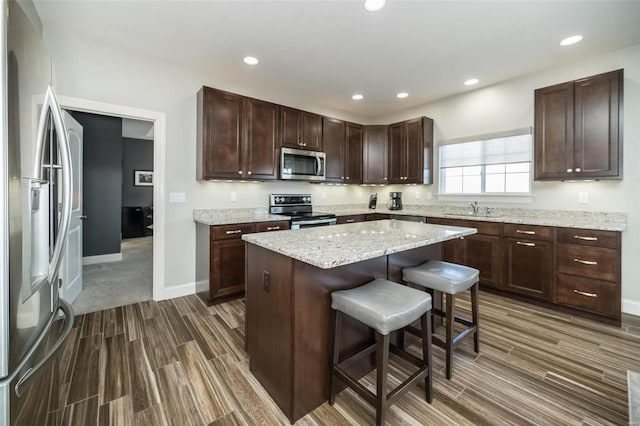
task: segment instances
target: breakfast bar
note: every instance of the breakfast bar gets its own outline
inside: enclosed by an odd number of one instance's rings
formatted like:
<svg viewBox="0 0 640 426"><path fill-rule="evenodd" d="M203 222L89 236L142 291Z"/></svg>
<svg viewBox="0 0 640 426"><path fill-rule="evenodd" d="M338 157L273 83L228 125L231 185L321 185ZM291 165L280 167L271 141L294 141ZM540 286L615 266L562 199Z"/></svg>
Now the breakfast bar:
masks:
<svg viewBox="0 0 640 426"><path fill-rule="evenodd" d="M401 283L402 268L418 265L430 259L440 259L442 242L477 233L475 229L395 220L374 221L287 231L243 235L246 245L246 335L251 371L289 419L293 423L328 399L329 390L330 342L330 300L333 291L357 287L379 277ZM340 352L342 356L354 353L372 341L373 336L370 330L354 321L343 321ZM363 363L353 364L351 373L355 376L362 376L373 369L373 360L365 358Z"/></svg>

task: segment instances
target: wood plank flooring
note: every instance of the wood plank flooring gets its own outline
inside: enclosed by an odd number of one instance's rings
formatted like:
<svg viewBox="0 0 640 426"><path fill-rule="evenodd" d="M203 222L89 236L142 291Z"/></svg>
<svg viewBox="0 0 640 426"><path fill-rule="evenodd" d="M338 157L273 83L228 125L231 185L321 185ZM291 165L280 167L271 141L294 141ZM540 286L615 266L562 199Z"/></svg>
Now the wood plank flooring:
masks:
<svg viewBox="0 0 640 426"><path fill-rule="evenodd" d="M64 425L90 426L95 425L287 425L287 420L250 372L244 345L244 303L238 300L208 308L196 295L159 302L144 302L79 316L61 357L64 409L58 416ZM392 407L387 417L389 425L623 425L628 423L626 370L640 371L640 318L625 315L620 329L485 293L480 293L481 355L473 354L470 339L455 352L452 381L444 378L444 351L434 346L434 399L431 405L424 402L424 387L414 389ZM375 421L374 409L350 391L339 393L334 408L325 403L297 423L301 425L369 425ZM390 386L395 386L411 372L413 367L393 357ZM461 298L457 303L462 313L469 313L469 299ZM362 381L373 390L375 385L375 376L371 373ZM419 355L418 346L412 345L410 349Z"/></svg>

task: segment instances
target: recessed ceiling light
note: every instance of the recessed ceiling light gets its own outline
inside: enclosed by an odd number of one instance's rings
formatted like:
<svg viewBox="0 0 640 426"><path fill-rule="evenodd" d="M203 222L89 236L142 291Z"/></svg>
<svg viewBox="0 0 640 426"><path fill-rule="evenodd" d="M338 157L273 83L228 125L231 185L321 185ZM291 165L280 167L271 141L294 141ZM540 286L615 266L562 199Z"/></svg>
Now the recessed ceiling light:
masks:
<svg viewBox="0 0 640 426"><path fill-rule="evenodd" d="M561 41L560 44L562 46L567 46L575 44L583 40L583 36L579 35L575 35L566 38Z"/></svg>
<svg viewBox="0 0 640 426"><path fill-rule="evenodd" d="M370 12L375 12L381 10L385 5L386 1L384 0L365 0L364 3L364 9Z"/></svg>
<svg viewBox="0 0 640 426"><path fill-rule="evenodd" d="M476 78L471 78L473 79L469 79L464 82L464 85L469 86L471 86L476 84L480 81Z"/></svg>
<svg viewBox="0 0 640 426"><path fill-rule="evenodd" d="M353 100L361 100L363 99L363 95L361 94L354 94L352 97Z"/></svg>
<svg viewBox="0 0 640 426"><path fill-rule="evenodd" d="M259 62L257 58L251 56L247 56L246 58L245 56L243 60L246 64L251 65L255 65Z"/></svg>
<svg viewBox="0 0 640 426"><path fill-rule="evenodd" d="M410 95L406 92L400 92L396 94L397 98L406 98Z"/></svg>

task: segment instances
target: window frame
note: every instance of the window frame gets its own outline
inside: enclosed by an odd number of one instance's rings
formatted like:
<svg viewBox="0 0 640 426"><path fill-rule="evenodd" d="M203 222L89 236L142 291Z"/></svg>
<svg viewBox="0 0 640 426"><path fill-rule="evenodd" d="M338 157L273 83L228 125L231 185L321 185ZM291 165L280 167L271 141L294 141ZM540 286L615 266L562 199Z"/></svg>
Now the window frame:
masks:
<svg viewBox="0 0 640 426"><path fill-rule="evenodd" d="M533 174L534 156L532 127L527 127L506 131L472 136L447 140L442 140L438 142L438 199L445 199L468 198L476 198L480 197L485 198L495 197L500 198L511 197L515 199L532 199ZM479 164L463 166L455 166L460 168L469 167L481 167L481 192L474 193L456 192L458 193L445 192L444 187L445 181L444 174L449 167L445 168L441 167L441 147L449 145L503 138L524 135L530 135L530 160L526 162L524 161L519 161L511 163L494 163L496 164L505 164L505 190L506 188L506 176L510 175L506 171L506 164L517 164L528 163L528 188L526 192L486 192L486 166L489 164Z"/></svg>

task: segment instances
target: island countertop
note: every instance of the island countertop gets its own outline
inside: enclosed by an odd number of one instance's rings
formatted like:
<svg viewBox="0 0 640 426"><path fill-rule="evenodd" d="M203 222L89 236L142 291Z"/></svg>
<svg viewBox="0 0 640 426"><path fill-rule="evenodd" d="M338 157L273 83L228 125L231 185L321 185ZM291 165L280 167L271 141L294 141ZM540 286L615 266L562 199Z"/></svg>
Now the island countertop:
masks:
<svg viewBox="0 0 640 426"><path fill-rule="evenodd" d="M420 223L397 220L381 220L331 226L318 227L269 233L246 234L242 236L245 241L323 269L328 269L434 244L476 233L476 229Z"/></svg>

